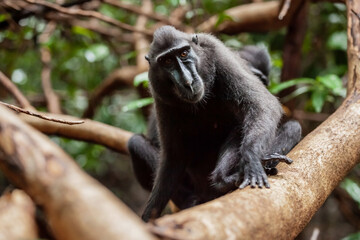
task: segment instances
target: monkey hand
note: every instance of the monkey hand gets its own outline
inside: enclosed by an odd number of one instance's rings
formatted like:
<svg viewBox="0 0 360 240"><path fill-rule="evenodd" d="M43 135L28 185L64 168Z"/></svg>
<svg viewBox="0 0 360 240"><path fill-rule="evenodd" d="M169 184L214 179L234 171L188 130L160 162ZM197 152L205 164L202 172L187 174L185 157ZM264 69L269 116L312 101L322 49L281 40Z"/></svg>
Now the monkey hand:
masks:
<svg viewBox="0 0 360 240"><path fill-rule="evenodd" d="M275 175L279 172L278 171L276 167L280 162L283 162L287 164L291 164L293 161L289 158L287 156L276 153L272 153L274 154L267 154L262 160L262 164L267 175Z"/></svg>
<svg viewBox="0 0 360 240"><path fill-rule="evenodd" d="M243 161L241 165L240 166L240 176L239 180L242 179L242 181L238 188L242 189L249 185L253 188L255 189L256 185L260 188L267 187L265 188L270 188L270 184L269 184L267 176L262 166L260 161Z"/></svg>

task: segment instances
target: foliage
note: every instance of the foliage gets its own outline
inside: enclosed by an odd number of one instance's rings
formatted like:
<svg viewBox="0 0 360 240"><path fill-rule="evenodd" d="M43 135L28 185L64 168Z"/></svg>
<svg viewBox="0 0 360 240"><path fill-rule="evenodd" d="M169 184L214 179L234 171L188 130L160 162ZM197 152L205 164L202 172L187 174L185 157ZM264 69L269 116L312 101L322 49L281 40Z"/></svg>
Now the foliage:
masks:
<svg viewBox="0 0 360 240"><path fill-rule="evenodd" d="M349 178L346 178L341 184L340 186L344 189L345 189L348 194L353 198L353 200L357 202L360 208L360 188L359 184Z"/></svg>
<svg viewBox="0 0 360 240"><path fill-rule="evenodd" d="M297 86L297 89L287 96L283 98L284 102L288 101L302 94L308 93L310 94L309 105L309 109L319 112L321 111L326 101L333 103L336 97L340 97L344 98L346 95L346 90L342 84L342 80L337 76L333 74L328 74L330 75L319 76L315 79L309 78L302 78L290 80L282 83L276 84L272 84L269 89L273 94L277 94L284 89L289 88L293 86Z"/></svg>

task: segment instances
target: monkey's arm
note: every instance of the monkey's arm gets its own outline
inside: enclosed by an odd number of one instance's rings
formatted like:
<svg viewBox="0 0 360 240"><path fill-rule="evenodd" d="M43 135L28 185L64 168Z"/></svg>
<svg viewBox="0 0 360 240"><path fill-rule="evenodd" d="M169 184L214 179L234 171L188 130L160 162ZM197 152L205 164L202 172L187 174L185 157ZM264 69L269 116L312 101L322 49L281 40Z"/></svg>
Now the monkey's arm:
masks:
<svg viewBox="0 0 360 240"><path fill-rule="evenodd" d="M156 146L152 145L150 141L142 135L134 134L130 139L128 143L128 147L132 161L133 169L136 177L139 182L144 189L151 191L156 170L159 164L159 150Z"/></svg>
<svg viewBox="0 0 360 240"><path fill-rule="evenodd" d="M142 216L144 221L159 217L166 204L177 190L180 184L181 178L185 173L187 154L188 153L184 144L177 144L182 137L179 129L181 128L181 119L171 108L167 108L161 104L157 104L157 108L158 112L157 113L158 121L160 122L159 127L159 132L161 149L159 156L159 165L154 183L154 185ZM164 114L165 111L168 114Z"/></svg>

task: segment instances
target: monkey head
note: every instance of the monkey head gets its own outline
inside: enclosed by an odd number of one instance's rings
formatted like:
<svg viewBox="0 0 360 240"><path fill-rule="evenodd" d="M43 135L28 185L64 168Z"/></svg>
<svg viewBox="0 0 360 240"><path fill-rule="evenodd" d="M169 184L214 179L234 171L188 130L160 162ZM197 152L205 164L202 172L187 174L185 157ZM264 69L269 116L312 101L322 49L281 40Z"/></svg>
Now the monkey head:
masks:
<svg viewBox="0 0 360 240"><path fill-rule="evenodd" d="M192 103L196 103L202 100L205 94L204 80L199 73L199 59L198 55L194 49L198 43L198 39L196 35L187 34L179 31L172 27L168 26L165 26L158 29L154 34L153 42L152 42L149 53L146 58L150 65L149 73L150 87L154 98L172 103L183 102Z"/></svg>

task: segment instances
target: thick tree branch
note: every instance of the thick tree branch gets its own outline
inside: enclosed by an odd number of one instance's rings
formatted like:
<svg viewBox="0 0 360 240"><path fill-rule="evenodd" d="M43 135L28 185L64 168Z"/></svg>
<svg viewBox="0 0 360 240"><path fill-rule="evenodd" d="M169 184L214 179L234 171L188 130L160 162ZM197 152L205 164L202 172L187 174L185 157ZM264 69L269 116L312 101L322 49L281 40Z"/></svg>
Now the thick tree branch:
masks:
<svg viewBox="0 0 360 240"><path fill-rule="evenodd" d="M295 78L300 77L301 65L301 61L302 47L304 39L306 34L307 24L307 14L309 5L309 1L305 0L299 7L297 11L294 13L287 30L283 52L283 65L281 75L281 82L283 82ZM281 98L288 95L294 91L295 87L291 87L293 88L288 88L280 92L278 95ZM295 98L285 104L290 110L292 113L295 108Z"/></svg>
<svg viewBox="0 0 360 240"><path fill-rule="evenodd" d="M28 124L40 131L46 134L51 134L69 138L79 140L96 143L105 146L121 153L128 153L127 144L128 139L132 136L132 133L115 127L98 122L88 119L82 124L74 126L69 125L61 124L54 122L46 121L29 116L28 115L20 114L19 117ZM53 118L62 119L69 121L79 121L80 119L64 115L46 114Z"/></svg>
<svg viewBox="0 0 360 240"><path fill-rule="evenodd" d="M71 158L45 136L25 124L8 110L0 105L0 167L3 173L16 185L24 189L32 198L35 202L43 207L56 239L82 239L86 240L109 239L154 239L151 235L147 232L141 220L108 190L80 169Z"/></svg>
<svg viewBox="0 0 360 240"><path fill-rule="evenodd" d="M236 34L240 32L254 32L276 30L288 25L291 18L294 13L302 2L302 0L292 0L290 5L283 17L283 19L279 19L279 13L281 6L283 6L282 2L278 1L260 2L256 2L242 5L226 10L225 14L231 17L233 20L226 20L218 26L215 25L218 20L218 16L214 16L197 27L197 30L205 32L225 33L230 34Z"/></svg>
<svg viewBox="0 0 360 240"><path fill-rule="evenodd" d="M35 206L29 196L24 192L20 190L15 190L11 192L6 192L0 199L0 239L38 239L37 226L35 220Z"/></svg>
<svg viewBox="0 0 360 240"><path fill-rule="evenodd" d="M351 94L353 91L358 92L360 89L360 81L357 80L360 76L360 62L359 64L360 55L360 2L356 0L348 0L347 3L348 26L347 28L348 42L347 47L348 45L348 94Z"/></svg>

